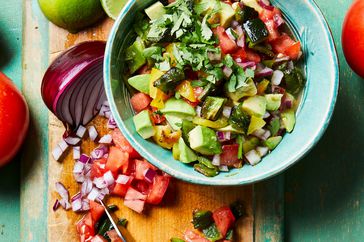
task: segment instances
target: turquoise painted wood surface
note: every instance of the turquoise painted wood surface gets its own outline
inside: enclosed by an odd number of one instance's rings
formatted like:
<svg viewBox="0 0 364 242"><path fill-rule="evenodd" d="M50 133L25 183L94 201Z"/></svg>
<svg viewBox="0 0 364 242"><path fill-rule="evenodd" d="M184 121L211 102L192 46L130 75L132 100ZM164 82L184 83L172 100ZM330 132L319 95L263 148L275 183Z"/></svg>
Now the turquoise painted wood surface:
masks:
<svg viewBox="0 0 364 242"><path fill-rule="evenodd" d="M340 42L340 35L343 16L351 1L347 0L334 1L330 0L316 0L326 16L333 33L341 62L341 85L339 98L333 121L321 142L305 159L282 175L254 186L255 226L255 241L362 241L364 234L364 216L363 209L364 189L362 185L364 181L363 170L364 153L362 149L364 134L362 124L364 120L364 81L351 72L343 57ZM13 78L17 85L24 91L31 108L32 121L31 130L22 157L21 171L17 162L0 171L0 241L47 241L47 199L48 180L47 176L48 160L48 115L44 105L40 105L39 84L48 62L49 25L40 12L36 0L13 0L2 3L0 19L0 69ZM4 55L3 49L11 50ZM17 14L23 8L23 15ZM23 55L23 66L21 61Z"/></svg>

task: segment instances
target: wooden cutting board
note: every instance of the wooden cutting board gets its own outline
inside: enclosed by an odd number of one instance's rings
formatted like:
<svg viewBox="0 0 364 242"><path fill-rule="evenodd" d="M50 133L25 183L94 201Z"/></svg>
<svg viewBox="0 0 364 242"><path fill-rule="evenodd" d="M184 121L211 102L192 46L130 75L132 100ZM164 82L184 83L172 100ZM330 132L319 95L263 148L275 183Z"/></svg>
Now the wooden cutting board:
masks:
<svg viewBox="0 0 364 242"><path fill-rule="evenodd" d="M22 169L25 174L22 184L22 230L21 239L25 241L57 241L61 242L78 241L75 224L83 216L70 211L66 212L60 209L53 213L52 207L58 195L55 191L55 182L60 181L64 183L72 195L79 191L79 186L74 180L72 172L74 162L71 151L60 163L52 159L51 152L62 136L64 129L61 123L50 113L46 109L40 98L40 87L41 79L50 61L72 45L89 40L106 40L114 21L107 19L95 27L76 34L71 34L47 22L42 15L35 0L25 0L24 46L23 63L23 77L29 80L23 85L31 108L32 121L30 137L24 153L24 158L27 162ZM237 241L281 241L283 232L283 181L280 177L269 182L262 183L258 186L228 187L211 187L192 185L174 179L168 192L166 201L159 206L149 206L144 214L138 214L123 206L123 200L119 198L112 198L107 201L108 204L116 204L120 208L117 214L120 218L126 218L129 222L127 229L137 242L167 242L172 236L181 236L185 229L193 227L190 222L193 209L200 208L212 210L240 199L245 203L247 216L238 223L236 235ZM97 118L93 123L101 133L107 132L104 118ZM89 140L85 139L82 145L82 152L89 153L96 145ZM42 194L39 198L36 194Z"/></svg>

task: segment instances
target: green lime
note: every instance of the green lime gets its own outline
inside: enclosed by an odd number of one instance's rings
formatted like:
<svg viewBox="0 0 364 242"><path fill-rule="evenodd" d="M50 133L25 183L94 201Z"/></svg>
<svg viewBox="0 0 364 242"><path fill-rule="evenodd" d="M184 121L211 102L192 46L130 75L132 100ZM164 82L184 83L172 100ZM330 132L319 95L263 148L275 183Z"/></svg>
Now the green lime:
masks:
<svg viewBox="0 0 364 242"><path fill-rule="evenodd" d="M105 15L101 5L100 0L38 0L41 9L45 16L53 23L58 26L66 29L73 33L77 32L81 30L86 27L90 26L102 19Z"/></svg>
<svg viewBox="0 0 364 242"><path fill-rule="evenodd" d="M105 11L109 17L115 20L118 16L122 9L125 5L127 2L127 0L101 0L102 5Z"/></svg>

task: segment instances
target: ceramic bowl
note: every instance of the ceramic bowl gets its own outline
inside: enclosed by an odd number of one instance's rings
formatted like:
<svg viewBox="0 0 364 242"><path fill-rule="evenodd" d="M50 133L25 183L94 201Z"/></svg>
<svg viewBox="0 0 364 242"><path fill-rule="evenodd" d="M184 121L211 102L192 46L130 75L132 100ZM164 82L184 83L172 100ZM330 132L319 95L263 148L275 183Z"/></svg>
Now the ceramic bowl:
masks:
<svg viewBox="0 0 364 242"><path fill-rule="evenodd" d="M313 0L271 0L272 4L280 8L286 20L292 27L297 38L301 41L305 58L305 74L307 78L307 82L297 114L297 121L294 131L290 134L286 134L278 147L270 154L263 159L261 163L255 166L246 165L240 169L234 169L227 173L222 172L217 177L209 178L195 171L192 166L184 164L173 159L171 151L165 150L152 142L141 138L136 132L132 121L133 113L129 100L130 96L124 83L123 76L125 66L124 57L125 49L130 45L132 41L130 32L135 21L136 14L152 4L155 0L130 0L120 14L113 27L107 43L104 65L104 81L106 93L117 124L127 139L139 153L154 165L169 174L179 179L192 183L208 185L240 185L252 183L268 178L283 171L295 163L311 150L321 137L328 125L334 109L339 85L339 72L337 56L331 33L323 15Z"/></svg>

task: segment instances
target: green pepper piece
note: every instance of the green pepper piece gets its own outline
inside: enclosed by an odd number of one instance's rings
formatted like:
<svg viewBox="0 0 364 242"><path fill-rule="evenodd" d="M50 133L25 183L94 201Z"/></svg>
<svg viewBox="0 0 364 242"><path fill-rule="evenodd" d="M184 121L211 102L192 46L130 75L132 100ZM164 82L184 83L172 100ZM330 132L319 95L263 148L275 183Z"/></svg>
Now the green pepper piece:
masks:
<svg viewBox="0 0 364 242"><path fill-rule="evenodd" d="M166 93L175 89L179 83L185 79L185 76L184 71L178 68L174 67L175 68L172 68L159 79L160 80L155 81L153 85L161 90Z"/></svg>
<svg viewBox="0 0 364 242"><path fill-rule="evenodd" d="M250 122L250 117L242 108L242 103L239 104L239 105L234 108L231 115L229 119L229 123L233 126L231 127L242 130L246 133L247 133Z"/></svg>
<svg viewBox="0 0 364 242"><path fill-rule="evenodd" d="M249 20L245 22L243 26L244 26L245 31L250 40L253 44L257 44L262 42L266 40L269 34L269 33L263 21L258 18L250 20Z"/></svg>
<svg viewBox="0 0 364 242"><path fill-rule="evenodd" d="M243 149L244 137L242 135L238 135L237 138L237 143L239 144L238 153L238 159L243 159Z"/></svg>
<svg viewBox="0 0 364 242"><path fill-rule="evenodd" d="M186 241L179 238L171 238L170 242L184 242Z"/></svg>
<svg viewBox="0 0 364 242"><path fill-rule="evenodd" d="M223 107L227 100L226 98L214 97L208 96L205 100L203 104L201 112L201 116L206 119L213 120L211 121L216 121L221 113L223 109Z"/></svg>
<svg viewBox="0 0 364 242"><path fill-rule="evenodd" d="M121 219L120 218L117 224L121 226L126 227L128 223L128 220L124 218Z"/></svg>
<svg viewBox="0 0 364 242"><path fill-rule="evenodd" d="M304 80L303 75L300 69L296 67L294 69L290 71L286 71L284 76L286 84L286 90L294 95L298 94L301 90L304 84Z"/></svg>
<svg viewBox="0 0 364 242"><path fill-rule="evenodd" d="M230 205L230 208L235 218L238 219L247 215L246 208L243 202L242 202L238 200L239 201L236 201Z"/></svg>
<svg viewBox="0 0 364 242"><path fill-rule="evenodd" d="M235 17L237 21L241 24L242 24L249 20L254 19L259 17L259 13L254 9L250 7L246 6L245 5L243 9L238 5L236 9Z"/></svg>
<svg viewBox="0 0 364 242"><path fill-rule="evenodd" d="M195 164L194 167L195 170L204 175L207 177L213 177L218 175L219 173L218 169L216 167L214 168L213 169L206 166L204 164L198 163L199 164Z"/></svg>
<svg viewBox="0 0 364 242"><path fill-rule="evenodd" d="M213 223L213 224L208 227L209 228L203 229L203 233L206 237L208 239L213 242L217 241L223 238L221 234L218 230L215 223Z"/></svg>
<svg viewBox="0 0 364 242"><path fill-rule="evenodd" d="M193 213L193 217L192 224L193 224L195 229L204 229L210 226L213 222L212 213L211 211L203 210L194 210Z"/></svg>

